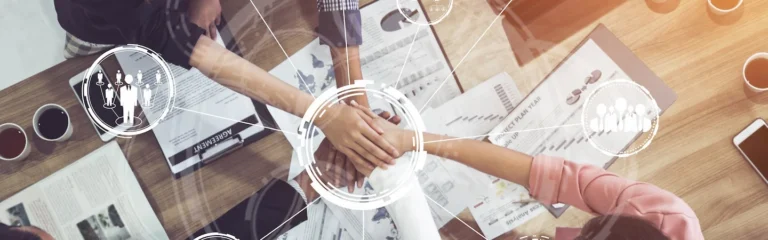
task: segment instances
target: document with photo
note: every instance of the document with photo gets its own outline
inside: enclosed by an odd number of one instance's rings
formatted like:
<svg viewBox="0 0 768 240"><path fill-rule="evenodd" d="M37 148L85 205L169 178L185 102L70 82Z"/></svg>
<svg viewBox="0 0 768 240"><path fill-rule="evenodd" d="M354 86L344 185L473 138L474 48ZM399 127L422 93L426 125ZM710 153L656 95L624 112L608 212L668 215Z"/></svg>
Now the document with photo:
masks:
<svg viewBox="0 0 768 240"><path fill-rule="evenodd" d="M124 240L135 239L158 240L169 239L151 207L126 159L116 141L112 141L77 161L27 188L0 203L0 221L11 226L34 226L44 230L56 239L65 240Z"/></svg>

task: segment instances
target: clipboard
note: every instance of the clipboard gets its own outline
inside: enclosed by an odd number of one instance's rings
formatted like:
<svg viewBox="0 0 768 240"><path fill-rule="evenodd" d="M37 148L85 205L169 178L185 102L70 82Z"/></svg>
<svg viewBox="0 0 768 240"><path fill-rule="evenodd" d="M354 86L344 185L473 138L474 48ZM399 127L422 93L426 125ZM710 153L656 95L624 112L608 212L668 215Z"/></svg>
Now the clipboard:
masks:
<svg viewBox="0 0 768 240"><path fill-rule="evenodd" d="M257 114L249 116L218 132L204 138L201 142L215 140L213 144L197 144L187 149L167 158L168 165L175 179L180 178L197 170L225 156L234 151L254 142L262 139L275 131L270 129L277 129L276 123L264 104L253 100L252 101L251 101ZM225 48L239 56L243 56L229 28L225 19L222 19L223 24L220 24L219 33L225 44ZM174 166L194 157L200 160L185 167L180 171L174 172L171 166ZM266 127L260 131L253 133L262 127L253 125L260 125Z"/></svg>
<svg viewBox="0 0 768 240"><path fill-rule="evenodd" d="M677 99L677 94L668 86L654 73L625 45L603 24L599 24L595 29L574 48L534 89L539 87L545 81L565 63L576 52L587 42L591 40L602 49L609 58L635 82L645 87L651 94L656 101L658 106L663 114ZM544 206L552 215L558 218L568 209L569 205L561 204L555 204L548 206ZM619 157L614 157L603 166L605 170L612 165ZM631 141L634 142L641 136L639 135Z"/></svg>

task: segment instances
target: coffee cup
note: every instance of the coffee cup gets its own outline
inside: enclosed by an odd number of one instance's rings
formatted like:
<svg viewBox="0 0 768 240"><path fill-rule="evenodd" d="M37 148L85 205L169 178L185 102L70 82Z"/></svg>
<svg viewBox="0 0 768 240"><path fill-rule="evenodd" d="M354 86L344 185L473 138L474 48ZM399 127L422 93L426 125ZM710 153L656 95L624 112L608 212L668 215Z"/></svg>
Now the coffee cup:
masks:
<svg viewBox="0 0 768 240"><path fill-rule="evenodd" d="M27 135L23 128L16 124L12 123L6 123L1 125L0 126L0 142L4 143L0 145L0 160L7 161L12 161L24 159L29 155L31 149Z"/></svg>
<svg viewBox="0 0 768 240"><path fill-rule="evenodd" d="M40 107L34 114L33 121L34 130L38 137L44 140L49 141L61 142L69 139L73 133L73 129L68 112L62 106L55 104L47 104Z"/></svg>
<svg viewBox="0 0 768 240"><path fill-rule="evenodd" d="M753 55L747 59L743 67L743 71L742 73L745 84L747 84L752 91L757 92L761 92L768 91L768 52L761 52Z"/></svg>
<svg viewBox="0 0 768 240"><path fill-rule="evenodd" d="M743 4L743 0L708 0L708 5L711 12L717 15L725 15L729 13L733 12L740 8Z"/></svg>

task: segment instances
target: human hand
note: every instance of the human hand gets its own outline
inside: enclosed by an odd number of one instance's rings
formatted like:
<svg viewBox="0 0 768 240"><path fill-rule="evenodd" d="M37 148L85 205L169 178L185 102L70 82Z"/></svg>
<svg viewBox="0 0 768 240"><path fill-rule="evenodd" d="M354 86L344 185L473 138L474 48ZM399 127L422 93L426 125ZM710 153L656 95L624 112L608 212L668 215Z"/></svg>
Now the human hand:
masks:
<svg viewBox="0 0 768 240"><path fill-rule="evenodd" d="M191 0L190 4L187 10L190 17L190 21L201 28L207 31L206 35L212 39L216 39L217 30L216 26L220 24L221 18L221 13L222 9L219 0Z"/></svg>
<svg viewBox="0 0 768 240"><path fill-rule="evenodd" d="M353 107L363 111L373 119L373 123L383 130L382 136L391 144L396 148L399 153L403 153L414 150L413 144L414 132L410 130L400 128L396 125L401 121L400 117L396 116L390 119L390 114L387 112L383 112L378 116L367 108L354 102L350 103ZM396 119L396 122L391 120Z"/></svg>
<svg viewBox="0 0 768 240"><path fill-rule="evenodd" d="M325 159L329 160L325 166L319 166L326 171L333 172L335 177L331 182L336 186L339 187L347 186L349 192L352 193L356 184L358 188L364 187L363 186L365 176L368 176L374 169L368 165L359 165L347 158L343 153L339 152L331 144L327 144L327 139L321 143L319 148L315 153L315 159ZM397 116L392 117L390 113L385 111L376 116L387 120L391 123L396 125L401 122L401 118ZM341 185L342 181L342 177L346 180L343 185ZM341 170L345 174L338 174Z"/></svg>
<svg viewBox="0 0 768 240"><path fill-rule="evenodd" d="M388 142L380 135L383 131L373 123L373 118L363 110L343 104L336 104L325 109L323 113L315 120L316 125L325 133L326 137L338 151L353 161L355 166L365 166L371 170L377 166L387 170L387 164L394 164L394 158L400 156L400 154L395 147Z"/></svg>

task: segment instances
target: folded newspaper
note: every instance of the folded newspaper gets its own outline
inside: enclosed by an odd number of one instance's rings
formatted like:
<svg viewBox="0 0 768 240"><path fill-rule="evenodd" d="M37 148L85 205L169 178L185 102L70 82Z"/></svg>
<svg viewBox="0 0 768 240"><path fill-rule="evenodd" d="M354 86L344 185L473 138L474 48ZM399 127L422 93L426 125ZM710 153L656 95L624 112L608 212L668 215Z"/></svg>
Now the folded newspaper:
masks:
<svg viewBox="0 0 768 240"><path fill-rule="evenodd" d="M0 203L0 221L11 226L34 226L42 229L58 240L124 240L131 239L162 240L169 239L144 194L124 155L116 142L112 141L77 161L25 189Z"/></svg>

